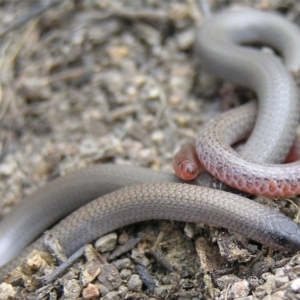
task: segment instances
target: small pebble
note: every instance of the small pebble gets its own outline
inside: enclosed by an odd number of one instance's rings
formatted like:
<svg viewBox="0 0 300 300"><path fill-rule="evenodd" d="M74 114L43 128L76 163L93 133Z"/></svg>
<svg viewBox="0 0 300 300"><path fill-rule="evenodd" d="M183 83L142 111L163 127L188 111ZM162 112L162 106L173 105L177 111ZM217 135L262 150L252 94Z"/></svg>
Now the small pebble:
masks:
<svg viewBox="0 0 300 300"><path fill-rule="evenodd" d="M161 32L157 29L152 26L150 26L145 23L140 22L136 22L135 27L136 33L142 37L143 41L147 43L148 45L153 46L159 45L161 42Z"/></svg>
<svg viewBox="0 0 300 300"><path fill-rule="evenodd" d="M300 275L300 265L297 266L293 267L289 270L294 274L297 275ZM288 273L288 269L287 267L287 271Z"/></svg>
<svg viewBox="0 0 300 300"><path fill-rule="evenodd" d="M21 80L20 80L18 88L19 93L26 99L31 102L36 101L41 101L49 99L51 96L51 92L50 87L47 83L47 80L44 78L40 78L36 77L28 78L28 77Z"/></svg>
<svg viewBox="0 0 300 300"><path fill-rule="evenodd" d="M171 285L162 285L157 287L156 287L154 291L155 296L159 297L159 299L163 299L170 294L170 292L173 286Z"/></svg>
<svg viewBox="0 0 300 300"><path fill-rule="evenodd" d="M94 248L91 244L87 244L84 249L84 255L87 261L94 261L98 259L97 253L96 252Z"/></svg>
<svg viewBox="0 0 300 300"><path fill-rule="evenodd" d="M110 20L105 21L105 30L99 30L99 26L91 26L87 32L87 39L93 43L94 44L101 44L103 43L117 32L121 29L121 24L122 23L117 20L112 19ZM95 3L97 2L96 0Z"/></svg>
<svg viewBox="0 0 300 300"><path fill-rule="evenodd" d="M163 131L155 130L157 131L155 131L151 134L151 138L153 142L162 142L164 140L165 136Z"/></svg>
<svg viewBox="0 0 300 300"><path fill-rule="evenodd" d="M79 296L81 292L81 287L79 283L76 279L69 279L71 280L66 280L64 283L63 293L65 298L75 299L79 298Z"/></svg>
<svg viewBox="0 0 300 300"><path fill-rule="evenodd" d="M101 270L100 273L98 277L98 281L104 285L110 290L113 290L117 288L121 285L122 281L122 280L118 271L114 265L110 264L104 264L101 266Z"/></svg>
<svg viewBox="0 0 300 300"><path fill-rule="evenodd" d="M121 59L127 57L129 53L129 49L127 47L123 46L118 46L120 47L111 47L107 49L108 53L110 57L110 58L115 59Z"/></svg>
<svg viewBox="0 0 300 300"><path fill-rule="evenodd" d="M0 166L0 175L5 176L9 176L13 174L16 170L16 164L12 162L7 162L9 163L5 162L7 163L2 162Z"/></svg>
<svg viewBox="0 0 300 300"><path fill-rule="evenodd" d="M117 240L117 234L115 233L110 233L110 234L103 236L96 241L95 243L95 247L98 252L105 252L112 251L115 249Z"/></svg>
<svg viewBox="0 0 300 300"><path fill-rule="evenodd" d="M192 47L190 46L194 43L195 37L195 32L193 27L192 29L190 29L183 31L176 35L176 41L178 45L179 49L183 50L187 50L188 49Z"/></svg>
<svg viewBox="0 0 300 300"><path fill-rule="evenodd" d="M271 274L270 274L266 277L266 281L264 285L265 291L269 294L271 294L273 290L274 291L276 287L275 282L275 275Z"/></svg>
<svg viewBox="0 0 300 300"><path fill-rule="evenodd" d="M82 285L84 286L91 282L100 274L101 268L101 262L97 260L91 260L93 261L88 261L84 266L83 271L82 269L80 280Z"/></svg>
<svg viewBox="0 0 300 300"><path fill-rule="evenodd" d="M249 282L250 290L254 290L262 284L265 282L261 279L256 278L258 277L253 277L251 276L247 278L248 284Z"/></svg>
<svg viewBox="0 0 300 300"><path fill-rule="evenodd" d="M262 279L266 281L267 281L269 277L273 277L274 275L272 273L268 272L264 273L261 275L261 277Z"/></svg>
<svg viewBox="0 0 300 300"><path fill-rule="evenodd" d="M120 271L120 275L122 279L128 280L132 274L132 271L129 269L123 269Z"/></svg>
<svg viewBox="0 0 300 300"><path fill-rule="evenodd" d="M112 291L108 293L103 297L100 299L104 300L119 300L121 299L118 294L118 292Z"/></svg>
<svg viewBox="0 0 300 300"><path fill-rule="evenodd" d="M281 277L285 276L285 270L282 268L278 269L276 269L275 274L276 277Z"/></svg>
<svg viewBox="0 0 300 300"><path fill-rule="evenodd" d="M279 300L288 299L285 296L285 291L279 291L277 292L273 293L275 294L265 296L265 297L261 299L263 300Z"/></svg>
<svg viewBox="0 0 300 300"><path fill-rule="evenodd" d="M128 258L123 258L125 259L120 259L113 262L113 265L119 270L121 270L125 268L131 268L133 264L132 265L132 261Z"/></svg>
<svg viewBox="0 0 300 300"><path fill-rule="evenodd" d="M135 249L132 249L131 258L137 263L141 265L146 267L150 264L149 260L145 255L144 251Z"/></svg>
<svg viewBox="0 0 300 300"><path fill-rule="evenodd" d="M22 270L25 274L30 275L35 272L45 270L51 263L52 258L51 255L45 252L41 252L34 250L27 256L25 262L22 266Z"/></svg>
<svg viewBox="0 0 300 300"><path fill-rule="evenodd" d="M142 282L140 278L137 274L133 274L130 278L127 283L128 289L131 291L137 292L141 290L142 286Z"/></svg>
<svg viewBox="0 0 300 300"><path fill-rule="evenodd" d="M249 285L247 281L245 280L244 280L234 283L230 289L228 294L231 299L234 299L248 296L248 295L250 291Z"/></svg>
<svg viewBox="0 0 300 300"><path fill-rule="evenodd" d="M98 299L98 298L100 294L99 290L96 285L90 283L83 289L82 294L83 299Z"/></svg>
<svg viewBox="0 0 300 300"><path fill-rule="evenodd" d="M124 299L125 299L125 298L128 293L128 288L126 286L122 285L118 288L118 293L121 298Z"/></svg>
<svg viewBox="0 0 300 300"><path fill-rule="evenodd" d="M118 243L121 245L125 244L128 240L129 239L129 235L125 232L124 232L120 234L118 239Z"/></svg>
<svg viewBox="0 0 300 300"><path fill-rule="evenodd" d="M298 278L292 281L290 286L291 286L292 291L297 293L298 292L300 291L300 278Z"/></svg>
<svg viewBox="0 0 300 300"><path fill-rule="evenodd" d="M99 290L101 295L103 296L109 293L109 290L106 286L102 284L97 282L97 284L96 284Z"/></svg>
<svg viewBox="0 0 300 300"><path fill-rule="evenodd" d="M216 283L218 287L222 290L226 288L229 284L233 284L240 281L241 279L235 275L234 274L230 274L228 275L224 275L216 279Z"/></svg>
<svg viewBox="0 0 300 300"><path fill-rule="evenodd" d="M4 282L0 284L0 300L8 300L6 299L12 300L16 299L17 292L15 291L14 290L11 284L8 284Z"/></svg>
<svg viewBox="0 0 300 300"><path fill-rule="evenodd" d="M277 289L278 288L284 284L288 282L289 282L289 278L288 276L278 277L276 275L275 280L275 284Z"/></svg>

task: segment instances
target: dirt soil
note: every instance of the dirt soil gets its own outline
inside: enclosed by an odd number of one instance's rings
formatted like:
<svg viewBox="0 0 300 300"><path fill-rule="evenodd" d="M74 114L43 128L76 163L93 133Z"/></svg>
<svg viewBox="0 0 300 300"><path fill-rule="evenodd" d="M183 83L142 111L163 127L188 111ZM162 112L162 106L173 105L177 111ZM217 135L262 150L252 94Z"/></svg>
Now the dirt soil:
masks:
<svg viewBox="0 0 300 300"><path fill-rule="evenodd" d="M42 15L1 37L0 44L0 211L3 218L12 208L45 183L57 177L92 164L107 163L142 166L156 170L172 172L172 158L182 145L194 141L201 126L216 115L251 96L251 92L237 88L202 71L201 65L193 51L195 28L203 23L204 14L196 0L164 0L123 1L111 0L64 1L48 10ZM139 239L121 255L108 264L106 252L100 257L89 254L89 245L84 255L72 267L53 282L43 286L39 282L15 280L10 284L0 284L0 299L224 299L300 299L300 256L275 252L253 243L245 249L239 237L230 235L226 230L177 222L153 221L130 226L119 230L109 238L118 242L110 251L134 237ZM212 12L227 8L252 7L279 12L300 26L300 2L289 0L250 0L238 1L206 0ZM40 4L45 5L47 1L0 1L0 28L31 12ZM295 219L299 209L288 200L271 200L261 198L256 200L279 209ZM93 266L89 280L84 277L84 270L90 270L89 265ZM116 284L106 281L110 277ZM49 261L42 257L43 263Z"/></svg>

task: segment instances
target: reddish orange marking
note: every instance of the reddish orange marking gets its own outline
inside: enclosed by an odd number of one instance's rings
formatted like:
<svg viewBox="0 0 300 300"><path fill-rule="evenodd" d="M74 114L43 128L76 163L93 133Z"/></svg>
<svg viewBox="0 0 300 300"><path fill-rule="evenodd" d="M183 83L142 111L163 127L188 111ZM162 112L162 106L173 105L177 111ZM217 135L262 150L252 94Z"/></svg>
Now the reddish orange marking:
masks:
<svg viewBox="0 0 300 300"><path fill-rule="evenodd" d="M180 178L187 181L190 181L194 179L198 176L200 169L204 169L200 162L197 155L196 150L194 145L189 144L180 149L173 159L173 168L175 172L176 175Z"/></svg>
<svg viewBox="0 0 300 300"><path fill-rule="evenodd" d="M277 189L277 185L276 181L272 180L269 185L269 191L271 192L275 192Z"/></svg>

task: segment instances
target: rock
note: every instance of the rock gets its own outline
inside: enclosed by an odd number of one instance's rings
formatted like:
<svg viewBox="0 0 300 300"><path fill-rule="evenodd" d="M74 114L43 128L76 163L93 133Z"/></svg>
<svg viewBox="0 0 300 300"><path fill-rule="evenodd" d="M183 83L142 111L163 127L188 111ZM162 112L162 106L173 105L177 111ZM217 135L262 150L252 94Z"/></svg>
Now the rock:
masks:
<svg viewBox="0 0 300 300"><path fill-rule="evenodd" d="M292 291L296 293L300 291L300 278L298 278L292 281L290 286L291 286Z"/></svg>
<svg viewBox="0 0 300 300"><path fill-rule="evenodd" d="M125 286L121 285L118 290L118 293L121 298L121 299L125 299L125 298L128 293L128 288Z"/></svg>
<svg viewBox="0 0 300 300"><path fill-rule="evenodd" d="M128 281L127 284L129 290L132 291L136 292L141 290L142 286L142 282L140 278L137 274L133 274Z"/></svg>
<svg viewBox="0 0 300 300"><path fill-rule="evenodd" d="M79 298L79 296L81 292L81 288L79 283L78 280L74 279L70 279L72 280L65 281L64 286L63 293L65 298L75 299Z"/></svg>
<svg viewBox="0 0 300 300"><path fill-rule="evenodd" d="M125 259L120 259L113 262L113 265L119 270L127 268L131 268L132 266L132 261L128 258L123 258Z"/></svg>
<svg viewBox="0 0 300 300"><path fill-rule="evenodd" d="M247 280L243 280L238 282L237 282L233 284L228 293L229 299L234 299L248 296L248 295L250 291L249 285Z"/></svg>
<svg viewBox="0 0 300 300"><path fill-rule="evenodd" d="M0 284L0 300L12 300L16 299L17 292L14 290L11 284L8 284L4 282Z"/></svg>
<svg viewBox="0 0 300 300"><path fill-rule="evenodd" d="M96 260L91 260L93 261L88 261L84 266L83 271L82 269L80 280L83 286L85 286L89 283L93 281L100 273L102 264L100 261Z"/></svg>
<svg viewBox="0 0 300 300"><path fill-rule="evenodd" d="M224 275L216 279L216 283L218 287L222 290L226 288L229 284L233 284L237 282L241 281L241 279L235 275L231 274L227 275Z"/></svg>
<svg viewBox="0 0 300 300"><path fill-rule="evenodd" d="M143 266L147 267L150 263L148 259L145 255L144 251L135 249L132 249L132 251L131 258L137 263Z"/></svg>
<svg viewBox="0 0 300 300"><path fill-rule="evenodd" d="M288 282L289 282L289 278L288 276L278 277L276 275L275 280L275 284L277 289L278 288L284 284Z"/></svg>
<svg viewBox="0 0 300 300"><path fill-rule="evenodd" d="M110 290L113 290L117 288L121 285L122 281L122 280L118 271L113 264L105 264L101 266L101 270L99 275L98 277L98 281L104 285Z"/></svg>
<svg viewBox="0 0 300 300"><path fill-rule="evenodd" d="M94 299L98 299L98 298L100 294L99 290L96 285L89 283L87 287L83 289L82 294L83 299L89 299L87 300Z"/></svg>
<svg viewBox="0 0 300 300"><path fill-rule="evenodd" d="M123 269L120 271L120 275L122 279L128 280L132 274L132 271L129 269Z"/></svg>
<svg viewBox="0 0 300 300"><path fill-rule="evenodd" d="M120 300L120 298L118 294L118 292L112 291L108 293L106 295L100 299L104 300Z"/></svg>
<svg viewBox="0 0 300 300"><path fill-rule="evenodd" d="M112 251L115 249L117 240L117 235L116 233L113 233L103 236L96 241L95 243L95 247L98 252L105 252Z"/></svg>
<svg viewBox="0 0 300 300"><path fill-rule="evenodd" d="M163 299L167 296L170 295L170 292L173 286L171 285L162 285L157 287L156 287L154 291L154 295L158 297L160 298L158 299Z"/></svg>

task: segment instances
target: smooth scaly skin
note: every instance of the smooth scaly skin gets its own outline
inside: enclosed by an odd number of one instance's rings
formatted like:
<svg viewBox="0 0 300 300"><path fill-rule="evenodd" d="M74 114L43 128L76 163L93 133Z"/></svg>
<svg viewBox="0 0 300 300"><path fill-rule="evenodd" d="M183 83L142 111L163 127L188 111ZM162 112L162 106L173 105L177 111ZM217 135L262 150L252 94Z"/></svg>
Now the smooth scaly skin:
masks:
<svg viewBox="0 0 300 300"><path fill-rule="evenodd" d="M199 159L207 171L222 182L227 184L242 191L258 195L263 195L271 197L288 197L300 194L300 161L293 163L281 165L262 164L254 163L244 158L231 148L230 145L243 138L253 127L257 110L255 102L252 102L227 112L219 116L207 124L204 129L199 135L196 144ZM231 123L227 122L230 117Z"/></svg>
<svg viewBox="0 0 300 300"><path fill-rule="evenodd" d="M64 217L85 204L101 196L114 191L128 185L133 185L145 182L181 182L172 174L167 174L137 167L121 166L107 164L101 165L91 166L79 171L72 172L72 173L57 179L40 188L36 192L26 199L7 216L0 223L0 266L6 263L14 257L24 248L40 235L45 230L53 225Z"/></svg>
<svg viewBox="0 0 300 300"><path fill-rule="evenodd" d="M297 89L293 80L284 68L279 59L269 54L263 54L251 49L247 49L239 44L258 41L272 46L281 53L289 70L295 73L299 71L300 35L299 29L278 16L250 10L243 12L225 12L209 20L198 32L196 45L204 66L217 74L235 82L251 88L257 93L259 101L257 116L254 104L246 105L223 115L208 123L198 136L196 143L196 148L199 159L209 173L224 183L238 189L248 193L273 197L287 197L300 194L300 162L287 165L269 165L273 163L278 163L283 161L289 150L295 137L295 130L299 120L299 98ZM228 146L244 137L254 126L253 130L243 149L238 154Z"/></svg>
<svg viewBox="0 0 300 300"><path fill-rule="evenodd" d="M196 47L200 55L202 64L209 70L232 81L251 88L256 91L259 99L259 108L257 117L247 104L241 117L239 109L233 112L220 117L222 121L218 118L207 124L204 130L199 134L196 145L199 159L211 174L224 183L248 193L259 194L277 197L292 196L300 193L300 181L297 170L300 166L296 164L287 167L256 164L250 163L278 163L283 161L287 154L295 135L295 129L298 123L299 115L299 101L298 92L294 82L278 58L268 54L263 54L253 49L239 45L244 43L259 42L272 46L282 54L287 68L295 74L299 72L300 58L298 54L300 50L300 32L298 28L276 15L250 10L240 12L224 12L211 19L198 31ZM188 179L182 171L186 166L195 165L196 161L192 158L183 162L182 156L187 158L190 154L183 149L177 156L177 163L174 167L176 174L183 179ZM238 155L228 146L249 134L253 128L251 135ZM242 118L248 118L247 122Z"/></svg>
<svg viewBox="0 0 300 300"><path fill-rule="evenodd" d="M133 222L158 218L205 222L237 231L245 236L275 248L282 249L281 244L287 251L295 251L300 249L300 234L297 225L289 219L267 208L240 197L220 191L206 189L189 185L168 185L160 183L154 187L150 185L140 187L132 187L107 196L103 206L99 204L103 199L91 205L101 206L100 211L104 219L96 217L98 227L106 229L90 236L86 231L85 226L91 226L94 219L89 219L91 213L95 212L96 208L83 207L75 215L71 215L64 221L57 226L53 233L60 239L68 254L77 248L104 233ZM215 54L220 56L212 68L220 71L222 76L234 80L233 73L238 72L238 78L237 82L254 88L262 101L266 96L270 97L268 90L273 90L274 100L283 97L285 102L278 106L266 100L266 105L260 102L259 109L259 115L268 107L275 112L269 120L264 113L259 119L251 138L258 141L250 149L250 154L244 153L248 158L260 152L264 144L269 144L261 155L268 153L263 160L280 161L290 147L293 136L293 128L297 121L294 116L298 115L299 107L294 102L297 93L291 77L286 72L279 62L274 57L258 54L254 50L243 56L249 57L253 52L252 60L241 61L241 53L237 46L229 47L232 55L236 53L236 60L244 65L237 71L230 68L236 65L234 55L229 65L223 62L222 49L211 49L206 53L204 44L213 45L206 36L198 37L198 41L204 39L198 49L203 61L211 64L210 60ZM55 219L57 211L70 211L77 208L71 202L75 199L84 198L80 203L91 200L95 195L90 196L87 189L81 189L95 180L92 173L68 177L61 179L61 185L55 183L48 185L27 200L22 213L17 214L20 219L31 220L39 216L41 220L37 226L43 232L47 217ZM297 30L287 22L279 19L268 29L261 28L262 24L267 24L274 16L266 14L263 19L256 19L256 24L260 26L256 31L261 32L265 31L271 39L270 44L275 43L285 59L292 58L291 66L295 66L294 72L298 70L299 62L289 50L299 53L299 37L295 40L290 38L300 35ZM20 226L17 239L7 232L19 218L15 217L3 223L0 245L3 253L9 252L20 245L21 241L18 237L26 237L34 227L34 221ZM133 184L122 178L112 178L106 174L104 168L102 175L107 179L106 186L112 190L117 189L124 185ZM239 20L246 31L246 41L251 41L254 34L247 29L249 20L243 17ZM50 210L52 206L44 202L53 200L53 193L61 193L56 202L57 210ZM224 28L233 24L232 20L218 15L217 20L223 21ZM0 278L12 267L13 262L0 270ZM148 182L142 170L138 174L138 180ZM261 74L262 69L268 68L270 64L264 61L271 61L271 68L268 74ZM149 176L155 181L170 181L156 177L160 172ZM3 241L10 245L10 239L14 239L13 246L5 250ZM199 203L192 202L196 190ZM236 23L234 28L227 28L231 32L239 28ZM131 172L124 177L131 178L136 171ZM275 124L275 129L270 130L269 123ZM76 241L75 249L68 247ZM271 88L266 88L269 84L269 75L271 79ZM231 45L225 44L220 45L225 49ZM253 69L254 66L262 65L263 68ZM100 185L100 195L108 191L103 191ZM267 143L264 132L267 128ZM29 206L32 199L36 203ZM76 236L76 231L84 233ZM24 257L25 251L17 259ZM197 216L191 213L198 210ZM119 207L123 201L126 206ZM262 39L268 42L268 36ZM252 11L250 16L257 14ZM284 85L279 84L283 79ZM275 154L278 149L280 154ZM15 265L19 260L14 260ZM131 197L127 197L127 192Z"/></svg>
<svg viewBox="0 0 300 300"><path fill-rule="evenodd" d="M169 219L188 222L199 222L224 227L278 250L295 251L300 250L300 230L297 224L282 214L255 202L233 194L198 186L176 183L148 183L135 186L129 186L95 200L74 212L51 229L51 234L58 238L68 257L83 245L91 242L100 236L123 226L141 221L155 219ZM41 237L22 252L21 256L13 262L1 268L0 273L0 281L11 268L19 263L21 258L35 249L46 251Z"/></svg>
<svg viewBox="0 0 300 300"><path fill-rule="evenodd" d="M259 102L259 109L254 128L250 136L240 154L252 161L266 163L282 163L294 140L296 127L299 122L300 111L299 107L300 103L297 88L292 77L286 69L294 73L300 71L300 31L298 27L278 15L252 10L234 12L226 11L216 15L205 23L198 31L196 38L196 49L202 64L205 68L221 77L252 89L256 92ZM286 67L273 55L263 53L250 47L241 46L239 44L260 42L264 45L269 45L279 51L284 60ZM243 127L243 121L238 125Z"/></svg>

